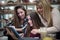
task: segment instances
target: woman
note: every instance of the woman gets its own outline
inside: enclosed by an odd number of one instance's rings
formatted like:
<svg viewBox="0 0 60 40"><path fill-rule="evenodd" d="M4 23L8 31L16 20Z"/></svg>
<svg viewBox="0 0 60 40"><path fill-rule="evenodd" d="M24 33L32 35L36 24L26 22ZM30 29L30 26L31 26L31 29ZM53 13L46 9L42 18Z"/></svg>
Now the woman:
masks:
<svg viewBox="0 0 60 40"><path fill-rule="evenodd" d="M38 14L41 20L41 22L46 26L43 28L37 29L33 29L31 32L31 33L36 34L37 33L41 33L45 31L45 32L49 34L49 33L53 33L58 32L60 31L60 20L59 22L60 18L59 19L60 15L60 14L58 9L54 8L51 7L49 1L50 0L39 0L42 1L38 4L37 8ZM47 28L44 30L42 29Z"/></svg>
<svg viewBox="0 0 60 40"><path fill-rule="evenodd" d="M36 12L32 12L32 13L30 13L27 17L26 11L23 6L17 6L15 7L15 15L14 15L15 17L14 17L14 25L15 27L13 27L14 29L17 29L13 31L17 37L19 37L18 33L16 31L17 30L21 34L21 32L23 32L23 34L22 35L24 35L25 37L40 37L40 34L36 34L36 35L34 35L30 33L32 29L36 29L37 28L37 29L40 28L39 26L41 26L44 25L41 22L39 18L39 17ZM27 27L24 27L26 25ZM12 27L11 30L13 30ZM15 28L15 27L17 27ZM36 19L36 20L35 19ZM27 24L27 25L26 24Z"/></svg>
<svg viewBox="0 0 60 40"><path fill-rule="evenodd" d="M15 15L15 19L14 17L15 21L14 20L15 24L15 27L19 27L20 24L24 24L23 20L24 21L27 22L27 23L29 27L26 27L26 30L24 31L25 33L25 37L40 37L40 34L34 35L33 34L31 35L30 33L32 29L36 29L37 28L38 30L39 26L42 26L43 25L40 20L39 17L36 12L33 12L28 15L26 15L26 14L26 10L23 9L25 12L23 15L22 12L22 11L20 7L15 7L15 13L16 11ZM16 29L16 30L21 32L22 30L23 29L17 28ZM26 21L24 20L27 19ZM16 17L17 17L17 18L16 19ZM36 20L35 21L35 19L36 19Z"/></svg>
<svg viewBox="0 0 60 40"><path fill-rule="evenodd" d="M22 40L21 37L22 36L23 37L24 36L28 36L27 31L27 27L33 26L32 25L32 21L30 19L28 20L27 15L26 9L22 6L16 6L14 10L15 11L14 16L14 20L10 23L8 25L11 30L12 30L16 37ZM31 21L29 22L28 23L29 20ZM19 37L19 35L20 35L20 36Z"/></svg>
<svg viewBox="0 0 60 40"><path fill-rule="evenodd" d="M32 29L38 29L43 26L44 26L41 21L37 13L38 12L31 12L28 17L28 18L32 20L33 26L29 28L31 29L30 31L30 33ZM40 34L39 33L35 34L35 35L31 33L30 36L31 37L39 37L40 39Z"/></svg>
<svg viewBox="0 0 60 40"><path fill-rule="evenodd" d="M23 32L24 34L23 35L27 36L29 34L26 34L27 30L27 27L32 26L32 21L28 22L29 20L27 17L27 13L25 8L22 6L16 6L15 9L15 13L14 17L15 15L14 20L14 24L16 28L17 31L19 32Z"/></svg>

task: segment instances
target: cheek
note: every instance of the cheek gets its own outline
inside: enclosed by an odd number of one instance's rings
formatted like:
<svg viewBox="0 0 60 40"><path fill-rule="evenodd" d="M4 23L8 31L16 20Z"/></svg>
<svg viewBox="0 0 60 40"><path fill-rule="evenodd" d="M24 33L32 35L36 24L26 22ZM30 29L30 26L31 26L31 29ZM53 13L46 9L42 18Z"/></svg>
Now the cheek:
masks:
<svg viewBox="0 0 60 40"><path fill-rule="evenodd" d="M23 16L23 14L18 14L18 15L21 19L25 18Z"/></svg>
<svg viewBox="0 0 60 40"><path fill-rule="evenodd" d="M43 12L43 9L39 10L42 12Z"/></svg>
<svg viewBox="0 0 60 40"><path fill-rule="evenodd" d="M20 17L23 15L19 14L17 15Z"/></svg>
<svg viewBox="0 0 60 40"><path fill-rule="evenodd" d="M22 15L18 14L19 17L22 17L20 16Z"/></svg>
<svg viewBox="0 0 60 40"><path fill-rule="evenodd" d="M38 13L40 10L41 9L37 9Z"/></svg>
<svg viewBox="0 0 60 40"><path fill-rule="evenodd" d="M38 12L42 12L44 10L42 8L37 10Z"/></svg>
<svg viewBox="0 0 60 40"><path fill-rule="evenodd" d="M24 12L22 15L24 18L26 16Z"/></svg>
<svg viewBox="0 0 60 40"><path fill-rule="evenodd" d="M25 18L25 13L22 13L21 18Z"/></svg>
<svg viewBox="0 0 60 40"><path fill-rule="evenodd" d="M38 10L40 11L44 10L42 9Z"/></svg>
<svg viewBox="0 0 60 40"><path fill-rule="evenodd" d="M32 20L28 20L29 25L32 26L33 26Z"/></svg>

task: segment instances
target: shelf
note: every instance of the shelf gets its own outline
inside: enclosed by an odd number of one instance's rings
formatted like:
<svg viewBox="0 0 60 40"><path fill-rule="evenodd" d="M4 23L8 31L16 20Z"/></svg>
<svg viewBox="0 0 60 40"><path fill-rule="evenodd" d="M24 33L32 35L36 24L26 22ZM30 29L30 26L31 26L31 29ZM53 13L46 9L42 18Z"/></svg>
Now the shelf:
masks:
<svg viewBox="0 0 60 40"><path fill-rule="evenodd" d="M7 4L0 5L1 7L8 6L14 6L18 4L14 3L14 4L11 3Z"/></svg>
<svg viewBox="0 0 60 40"><path fill-rule="evenodd" d="M1 8L2 6L5 10L0 11L0 13L5 13L3 14L10 13L14 13L13 10L9 10L5 9L5 7L9 8L11 6L22 5L28 10L28 7L31 6L30 8L33 7L33 9L35 5L36 7L37 3L30 3L26 2L28 3L8 3L1 5L0 6ZM35 10L35 9L34 8L34 10Z"/></svg>
<svg viewBox="0 0 60 40"><path fill-rule="evenodd" d="M38 3L6 3L8 4L4 4L0 5L1 6L10 6L21 5L36 5Z"/></svg>
<svg viewBox="0 0 60 40"><path fill-rule="evenodd" d="M19 4L26 5L36 5L38 3L21 3Z"/></svg>
<svg viewBox="0 0 60 40"><path fill-rule="evenodd" d="M4 11L0 11L0 14L13 14L14 12L14 10L2 10Z"/></svg>

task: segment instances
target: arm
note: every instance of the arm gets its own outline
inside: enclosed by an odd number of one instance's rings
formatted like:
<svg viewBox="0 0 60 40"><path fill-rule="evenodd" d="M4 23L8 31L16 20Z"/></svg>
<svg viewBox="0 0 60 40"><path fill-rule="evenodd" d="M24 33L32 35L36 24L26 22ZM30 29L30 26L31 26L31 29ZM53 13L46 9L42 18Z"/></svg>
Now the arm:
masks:
<svg viewBox="0 0 60 40"><path fill-rule="evenodd" d="M59 10L55 9L53 9L52 12L51 16L52 14L53 26L48 28L45 27L41 29L42 28L38 29L34 29L30 32L34 34L44 32L44 31L48 33L54 33L60 31L60 17L59 19L60 15ZM47 30L42 30L45 28Z"/></svg>
<svg viewBox="0 0 60 40"><path fill-rule="evenodd" d="M57 10L56 8L52 10L52 14L53 26L48 28L46 28L46 32L49 33L54 33L60 31L60 17L59 19L60 15L59 10ZM40 30L40 29L39 28L39 30ZM43 30L43 29L42 28L42 30Z"/></svg>
<svg viewBox="0 0 60 40"><path fill-rule="evenodd" d="M60 15L59 10L55 8L52 10L52 17L53 23L53 27L51 27L47 28L47 33L52 33L60 31L60 17L59 19Z"/></svg>
<svg viewBox="0 0 60 40"><path fill-rule="evenodd" d="M22 28L15 28L15 26L8 26L14 28L16 30L21 32L22 30Z"/></svg>

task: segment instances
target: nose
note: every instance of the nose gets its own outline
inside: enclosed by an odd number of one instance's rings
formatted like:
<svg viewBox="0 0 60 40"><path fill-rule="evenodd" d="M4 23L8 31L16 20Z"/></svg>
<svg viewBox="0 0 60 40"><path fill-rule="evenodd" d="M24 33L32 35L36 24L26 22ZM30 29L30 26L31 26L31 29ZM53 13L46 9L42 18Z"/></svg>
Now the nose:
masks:
<svg viewBox="0 0 60 40"><path fill-rule="evenodd" d="M23 14L19 13L20 16Z"/></svg>
<svg viewBox="0 0 60 40"><path fill-rule="evenodd" d="M40 9L36 9L39 11L40 11Z"/></svg>

